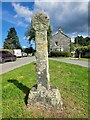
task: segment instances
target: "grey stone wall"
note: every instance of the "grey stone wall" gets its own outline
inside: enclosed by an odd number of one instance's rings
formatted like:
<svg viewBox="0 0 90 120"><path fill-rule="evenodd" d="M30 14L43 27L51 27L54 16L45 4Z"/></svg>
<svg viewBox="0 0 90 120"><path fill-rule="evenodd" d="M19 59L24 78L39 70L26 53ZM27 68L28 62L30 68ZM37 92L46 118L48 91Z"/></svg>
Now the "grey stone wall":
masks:
<svg viewBox="0 0 90 120"><path fill-rule="evenodd" d="M53 36L52 37L50 41L50 50L53 50L51 51L55 50L59 50L59 52L61 47L61 51L70 51L70 38L66 36L63 32L59 31L58 32L58 33ZM57 42L57 46L56 44Z"/></svg>

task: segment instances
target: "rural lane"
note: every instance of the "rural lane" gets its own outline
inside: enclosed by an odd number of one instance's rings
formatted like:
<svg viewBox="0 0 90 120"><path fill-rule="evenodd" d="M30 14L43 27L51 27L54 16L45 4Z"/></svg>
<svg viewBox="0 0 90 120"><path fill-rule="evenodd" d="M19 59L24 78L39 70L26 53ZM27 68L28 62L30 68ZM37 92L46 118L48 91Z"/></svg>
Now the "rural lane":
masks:
<svg viewBox="0 0 90 120"><path fill-rule="evenodd" d="M30 63L34 61L35 61L35 57L25 57L21 58L17 58L17 60L13 62L7 62L3 64L0 64L0 75L4 73L8 72L14 69L22 66Z"/></svg>
<svg viewBox="0 0 90 120"><path fill-rule="evenodd" d="M87 59L87 61L83 60L74 59L62 58L49 58L50 60L54 60L67 63L74 64L81 66L90 68L90 61L89 63Z"/></svg>
<svg viewBox="0 0 90 120"><path fill-rule="evenodd" d="M35 61L35 57L25 57L23 58L18 58L16 61L12 62L7 62L3 64L0 64L0 76L2 74L10 71L21 66L28 64L34 61ZM88 67L89 66L90 68L90 62L86 61L76 60L64 58L49 58L49 60L54 60L62 62L64 62L72 64L76 64L84 67Z"/></svg>

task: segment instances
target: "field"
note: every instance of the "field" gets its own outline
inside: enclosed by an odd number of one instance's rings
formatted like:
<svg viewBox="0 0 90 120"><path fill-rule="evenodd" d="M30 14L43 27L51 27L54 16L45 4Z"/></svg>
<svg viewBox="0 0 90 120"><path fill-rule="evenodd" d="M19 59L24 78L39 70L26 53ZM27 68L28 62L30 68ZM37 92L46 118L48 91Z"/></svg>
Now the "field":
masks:
<svg viewBox="0 0 90 120"><path fill-rule="evenodd" d="M58 117L67 118L87 118L88 116L88 70L87 68L76 65L69 64L56 61L49 61L50 69L50 84L57 87L60 91L62 97L63 105L63 110L61 111L53 111L45 110L38 108L33 107L31 108L27 108L26 103L27 98L26 96L30 88L32 88L32 86L36 84L36 75L35 68L36 66L34 62L30 64L23 66L14 70L4 74L1 76L0 76L2 79L2 117L5 118L47 118L60 118Z"/></svg>

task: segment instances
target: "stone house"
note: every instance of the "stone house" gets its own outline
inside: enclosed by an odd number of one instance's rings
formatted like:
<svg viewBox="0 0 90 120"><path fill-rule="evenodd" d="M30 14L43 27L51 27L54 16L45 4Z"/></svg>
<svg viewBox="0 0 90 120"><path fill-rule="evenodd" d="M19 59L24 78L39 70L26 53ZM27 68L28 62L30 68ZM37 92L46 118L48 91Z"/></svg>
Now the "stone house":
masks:
<svg viewBox="0 0 90 120"><path fill-rule="evenodd" d="M59 28L58 32L52 36L51 40L50 41L50 51L57 51L55 50L62 51L70 51L70 44L71 40L68 36L64 34L61 28Z"/></svg>

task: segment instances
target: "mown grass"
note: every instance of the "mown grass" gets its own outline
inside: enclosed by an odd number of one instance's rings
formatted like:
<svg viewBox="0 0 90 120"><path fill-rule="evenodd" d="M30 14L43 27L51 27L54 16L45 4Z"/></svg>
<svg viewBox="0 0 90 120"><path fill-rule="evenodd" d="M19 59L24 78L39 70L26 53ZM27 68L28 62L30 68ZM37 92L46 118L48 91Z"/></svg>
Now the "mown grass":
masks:
<svg viewBox="0 0 90 120"><path fill-rule="evenodd" d="M49 62L50 68L50 84L57 87L60 91L62 97L63 105L64 118L87 118L88 116L88 69L80 66L76 65L69 64L56 61L51 61ZM35 117L33 118L43 117L52 117L52 115L50 116L50 114L46 115L45 114L41 115L40 112L34 111L36 110L32 111L28 110L25 104L25 97L28 91L32 86L36 84L36 75L35 68L36 66L34 62L33 63L23 66L7 73L2 75L2 116L4 118L28 118ZM54 115L53 117L59 117Z"/></svg>
<svg viewBox="0 0 90 120"><path fill-rule="evenodd" d="M73 59L77 60L75 59L79 60L86 61L90 62L90 58L78 58L68 57L68 59ZM66 57L66 59L67 59L67 58Z"/></svg>
<svg viewBox="0 0 90 120"><path fill-rule="evenodd" d="M89 61L90 63L90 58L79 58L80 60Z"/></svg>

